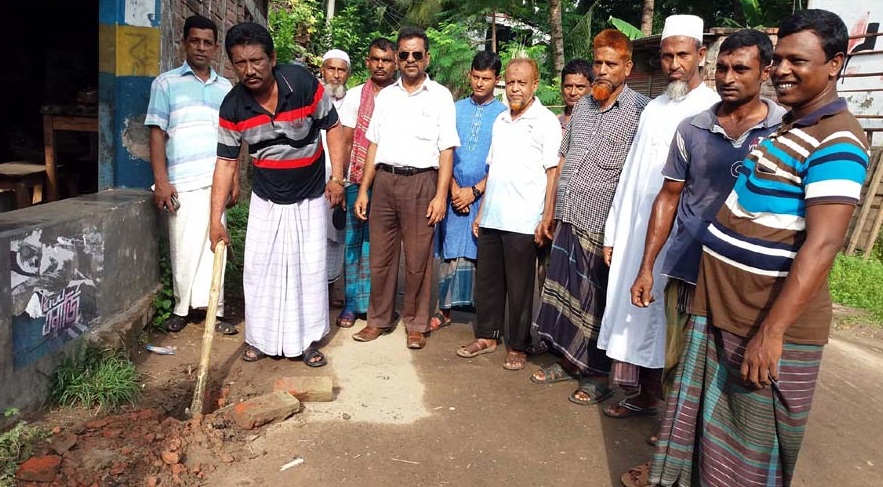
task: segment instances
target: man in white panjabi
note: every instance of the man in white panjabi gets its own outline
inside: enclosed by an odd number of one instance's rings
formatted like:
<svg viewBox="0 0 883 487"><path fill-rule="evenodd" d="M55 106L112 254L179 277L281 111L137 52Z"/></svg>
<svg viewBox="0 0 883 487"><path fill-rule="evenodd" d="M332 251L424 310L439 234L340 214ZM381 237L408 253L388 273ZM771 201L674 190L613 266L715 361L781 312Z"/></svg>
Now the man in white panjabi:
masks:
<svg viewBox="0 0 883 487"><path fill-rule="evenodd" d="M333 106L339 111L343 103L347 91L346 84L350 76L351 71L350 56L341 49L332 49L323 54L321 69L321 80ZM333 283L339 280L343 270L344 248L344 229L334 227L333 210L328 214L327 225L327 260L326 265L328 282ZM325 179L330 179L332 170L330 158L326 157L325 168ZM326 154L329 154L326 138L326 131L321 132L323 146ZM330 290L331 301L333 302L334 291Z"/></svg>
<svg viewBox="0 0 883 487"><path fill-rule="evenodd" d="M610 379L626 391L627 398L603 411L610 417L621 418L644 414L655 414L657 401L662 397L661 372L664 365L666 320L663 303L664 279L658 276L660 269L654 269L657 284L653 290L654 302L643 308L632 306L630 289L641 263L646 233L654 199L664 181L662 172L676 128L680 121L708 108L720 100L718 94L703 83L700 67L705 61L706 48L702 44L703 20L691 15L673 15L666 19L661 42L660 58L662 69L668 78L667 90L648 104L641 117L636 137L626 161L605 226L604 239L605 257L611 267L605 313L602 322L598 344L614 362Z"/></svg>

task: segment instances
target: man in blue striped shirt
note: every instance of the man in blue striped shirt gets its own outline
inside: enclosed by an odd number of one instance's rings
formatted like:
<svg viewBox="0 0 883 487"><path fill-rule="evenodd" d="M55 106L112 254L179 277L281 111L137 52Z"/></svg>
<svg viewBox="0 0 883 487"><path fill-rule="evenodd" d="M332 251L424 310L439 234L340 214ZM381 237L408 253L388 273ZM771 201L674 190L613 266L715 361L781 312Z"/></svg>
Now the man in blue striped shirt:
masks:
<svg viewBox="0 0 883 487"><path fill-rule="evenodd" d="M733 190L703 235L703 253L683 350L657 443L656 453L647 483L651 485L699 485L717 487L740 485L790 485L808 419L822 355L831 325L832 307L826 280L835 257L843 244L853 210L858 202L868 166L868 144L860 125L837 94L836 86L847 50L849 35L843 20L829 11L811 9L799 11L780 25L770 73L780 102L790 108L779 129L745 157Z"/></svg>
<svg viewBox="0 0 883 487"><path fill-rule="evenodd" d="M232 86L230 82L213 70L210 63L218 48L216 24L206 17L196 15L185 19L182 39L186 60L182 66L160 75L153 81L145 124L150 127L150 156L154 177L154 199L158 208L168 213L168 225L175 303L172 316L164 323L167 330L177 332L186 326L190 308L205 308L208 304L213 258L208 239L211 187L216 157L219 107ZM227 334L236 334L236 329L231 324L218 320L215 330ZM231 204L235 202L238 192L238 179L231 193ZM217 311L220 318L223 314L223 295Z"/></svg>

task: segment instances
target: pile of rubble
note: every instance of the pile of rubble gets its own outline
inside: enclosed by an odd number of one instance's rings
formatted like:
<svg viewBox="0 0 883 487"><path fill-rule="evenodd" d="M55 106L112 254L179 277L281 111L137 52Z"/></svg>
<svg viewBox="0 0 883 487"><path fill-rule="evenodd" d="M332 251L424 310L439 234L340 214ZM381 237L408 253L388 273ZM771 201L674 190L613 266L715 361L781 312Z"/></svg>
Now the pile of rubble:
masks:
<svg viewBox="0 0 883 487"><path fill-rule="evenodd" d="M332 401L331 378L277 378L273 392L225 407L207 415L196 415L191 419L183 421L163 414L154 409L143 409L92 420L76 427L65 429L56 426L49 442L38 454L21 464L16 474L16 479L30 487L86 487L200 485L206 484L205 480L221 463L233 463L238 455L250 458L267 453L251 451L244 445L256 435L246 438L243 432L290 416L301 409L300 397L305 400ZM223 391L219 406L227 400Z"/></svg>

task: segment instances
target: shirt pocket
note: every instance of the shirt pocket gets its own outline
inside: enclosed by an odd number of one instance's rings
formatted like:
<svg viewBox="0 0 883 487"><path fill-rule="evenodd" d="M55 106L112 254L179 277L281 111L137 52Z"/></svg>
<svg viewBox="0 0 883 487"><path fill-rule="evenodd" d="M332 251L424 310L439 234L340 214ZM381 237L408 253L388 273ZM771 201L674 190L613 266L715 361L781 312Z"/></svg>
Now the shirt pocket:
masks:
<svg viewBox="0 0 883 487"><path fill-rule="evenodd" d="M596 136L595 143L598 157L597 158L599 165L602 169L611 170L622 169L628 151L626 145L625 139L615 134L606 134L601 136Z"/></svg>
<svg viewBox="0 0 883 487"><path fill-rule="evenodd" d="M416 138L425 141L435 140L438 135L438 116L429 109L427 107L413 122L412 129Z"/></svg>

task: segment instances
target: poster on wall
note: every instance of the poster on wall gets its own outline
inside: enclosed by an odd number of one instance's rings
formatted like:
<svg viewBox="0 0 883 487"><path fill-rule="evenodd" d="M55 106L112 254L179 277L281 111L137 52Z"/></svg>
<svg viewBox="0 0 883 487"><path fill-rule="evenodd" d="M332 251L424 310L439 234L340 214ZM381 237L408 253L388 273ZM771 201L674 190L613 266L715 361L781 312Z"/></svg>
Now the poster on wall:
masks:
<svg viewBox="0 0 883 487"><path fill-rule="evenodd" d="M11 242L10 251L11 271L13 343L13 369L18 369L31 363L94 328L100 319L96 298L96 281L102 272L104 251L102 238L95 228L87 228L82 234L74 236L47 235L43 229L35 230L23 238Z"/></svg>
<svg viewBox="0 0 883 487"><path fill-rule="evenodd" d="M865 129L883 130L883 31L880 26L883 22L883 0L810 0L808 7L829 10L839 15L849 29L850 39L842 76L837 85L839 94L847 100L851 112L856 115ZM873 137L873 145L883 145L883 134L878 134Z"/></svg>

